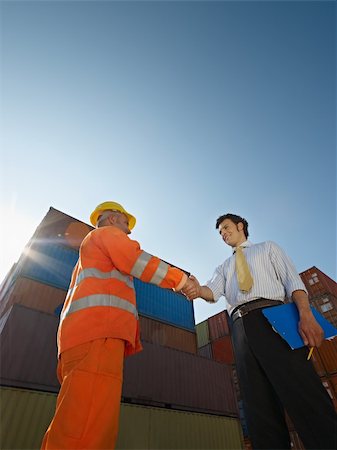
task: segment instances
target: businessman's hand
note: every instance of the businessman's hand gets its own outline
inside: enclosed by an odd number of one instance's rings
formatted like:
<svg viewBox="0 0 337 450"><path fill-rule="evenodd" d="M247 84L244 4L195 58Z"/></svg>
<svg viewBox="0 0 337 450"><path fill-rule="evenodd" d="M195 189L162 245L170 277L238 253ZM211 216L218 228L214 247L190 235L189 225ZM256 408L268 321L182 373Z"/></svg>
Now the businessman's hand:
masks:
<svg viewBox="0 0 337 450"><path fill-rule="evenodd" d="M200 295L200 291L201 289L200 284L196 278L192 275L190 275L185 284L183 287L181 292L190 300L194 300L194 299L199 297Z"/></svg>

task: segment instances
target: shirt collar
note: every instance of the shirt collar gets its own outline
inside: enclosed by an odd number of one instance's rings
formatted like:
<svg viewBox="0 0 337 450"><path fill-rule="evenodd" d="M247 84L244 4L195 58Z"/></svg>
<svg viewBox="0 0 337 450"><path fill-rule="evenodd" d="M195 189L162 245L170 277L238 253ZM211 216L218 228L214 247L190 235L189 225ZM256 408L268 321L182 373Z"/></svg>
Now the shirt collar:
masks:
<svg viewBox="0 0 337 450"><path fill-rule="evenodd" d="M254 244L249 240L244 241L241 245L240 243L240 247L244 248L252 246ZM235 252L235 247L233 250L233 255Z"/></svg>

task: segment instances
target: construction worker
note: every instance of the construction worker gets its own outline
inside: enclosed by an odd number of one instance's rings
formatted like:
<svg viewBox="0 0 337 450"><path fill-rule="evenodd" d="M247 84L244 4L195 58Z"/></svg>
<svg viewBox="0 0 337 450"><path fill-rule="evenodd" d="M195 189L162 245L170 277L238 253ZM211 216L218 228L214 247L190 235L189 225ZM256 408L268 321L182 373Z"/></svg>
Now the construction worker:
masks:
<svg viewBox="0 0 337 450"><path fill-rule="evenodd" d="M139 243L128 237L135 225L137 219L116 202L108 201L97 206L90 216L90 220L95 229L85 237L80 247L79 258L73 272L70 285L61 314L58 332L58 377L61 384L54 417L43 439L42 449L113 449L117 438L123 375L123 365L124 357L139 352L142 348L140 341L139 325L133 277L164 288L180 291L183 287L188 288L192 282L185 273L141 249Z"/></svg>

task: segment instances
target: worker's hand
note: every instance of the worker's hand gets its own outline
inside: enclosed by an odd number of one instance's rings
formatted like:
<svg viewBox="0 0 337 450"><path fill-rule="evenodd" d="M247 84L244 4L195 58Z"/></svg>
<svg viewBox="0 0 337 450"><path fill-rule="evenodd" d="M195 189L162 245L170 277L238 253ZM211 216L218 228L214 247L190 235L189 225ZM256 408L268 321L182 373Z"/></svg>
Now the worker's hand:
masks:
<svg viewBox="0 0 337 450"><path fill-rule="evenodd" d="M311 311L312 310L308 310L308 311L300 315L299 328L299 332L303 340L305 345L312 347L318 347L322 344L324 337L324 332L320 325L319 325Z"/></svg>
<svg viewBox="0 0 337 450"><path fill-rule="evenodd" d="M189 300L193 300L198 297L200 296L200 284L196 278L192 275L190 275L190 276L187 280L181 291Z"/></svg>

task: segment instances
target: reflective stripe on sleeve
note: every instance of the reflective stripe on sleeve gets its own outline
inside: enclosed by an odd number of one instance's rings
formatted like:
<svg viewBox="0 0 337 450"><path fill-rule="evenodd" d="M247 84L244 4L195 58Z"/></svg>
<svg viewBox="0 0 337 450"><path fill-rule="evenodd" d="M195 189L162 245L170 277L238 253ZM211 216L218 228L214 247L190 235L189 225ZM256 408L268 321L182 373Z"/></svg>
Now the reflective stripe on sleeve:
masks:
<svg viewBox="0 0 337 450"><path fill-rule="evenodd" d="M115 270L108 272L104 272L99 270L95 268L88 268L81 270L77 278L75 285L77 285L83 280L90 277L101 279L116 279L123 282L129 286L130 288L134 288L134 286L133 282L127 275L123 275L122 273L117 270Z"/></svg>
<svg viewBox="0 0 337 450"><path fill-rule="evenodd" d="M160 284L165 277L168 271L169 267L170 266L166 263L162 261L161 260L155 272L150 281L150 283L152 283L158 285Z"/></svg>
<svg viewBox="0 0 337 450"><path fill-rule="evenodd" d="M135 277L140 278L146 266L153 256L143 251L138 258L135 263L131 271L131 275Z"/></svg>
<svg viewBox="0 0 337 450"><path fill-rule="evenodd" d="M136 307L131 303L126 300L116 296L104 294L97 294L88 296L79 299L70 303L68 308L63 312L61 319L62 320L70 314L88 308L98 306L111 307L115 307L126 311L132 313L138 320L138 313Z"/></svg>

